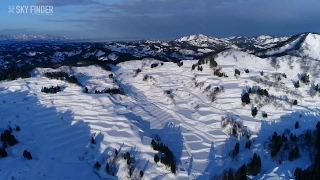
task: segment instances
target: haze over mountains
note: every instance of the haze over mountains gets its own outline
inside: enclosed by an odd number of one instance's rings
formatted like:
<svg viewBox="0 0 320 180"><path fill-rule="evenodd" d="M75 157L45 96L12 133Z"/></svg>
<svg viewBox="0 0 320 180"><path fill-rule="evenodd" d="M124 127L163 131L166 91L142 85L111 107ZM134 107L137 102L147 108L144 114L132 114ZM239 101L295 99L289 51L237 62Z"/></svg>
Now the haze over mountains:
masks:
<svg viewBox="0 0 320 180"><path fill-rule="evenodd" d="M293 36L277 37L268 36L216 38L200 34L187 36L170 41L151 40L120 42L73 42L66 39L47 36L3 37L0 46L0 85L1 119L0 130L3 146L0 150L0 179L173 179L195 179L199 180L218 179L310 179L319 177L320 135L320 35L316 33L304 33Z"/></svg>

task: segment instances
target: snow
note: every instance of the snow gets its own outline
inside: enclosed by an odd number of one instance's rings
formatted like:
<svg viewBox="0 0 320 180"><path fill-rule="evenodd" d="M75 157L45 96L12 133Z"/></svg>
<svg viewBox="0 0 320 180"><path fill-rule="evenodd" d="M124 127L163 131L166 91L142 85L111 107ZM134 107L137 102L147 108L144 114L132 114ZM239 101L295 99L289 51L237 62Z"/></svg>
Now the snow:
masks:
<svg viewBox="0 0 320 180"><path fill-rule="evenodd" d="M224 39L220 39L208 36L201 34L197 34L199 35L195 35L185 36L175 40L175 42L186 42L192 45L196 46L205 47L212 46L212 44L217 44L219 45L224 44L222 45L228 44L229 46L229 42Z"/></svg>
<svg viewBox="0 0 320 180"><path fill-rule="evenodd" d="M198 49L197 51L202 53L206 53L214 51L213 50L206 48L202 48L204 49Z"/></svg>
<svg viewBox="0 0 320 180"><path fill-rule="evenodd" d="M151 69L150 64L160 61L148 59L124 62L112 67L114 76L127 95L93 94L95 90L103 90L117 87L113 80L107 76L111 74L98 66L79 67L37 68L32 72L32 78L0 82L0 89L2 108L0 129L17 125L21 126L21 131L13 133L19 141L18 145L8 148L9 157L0 159L0 168L6 172L0 174L0 179L67 179L100 179L94 172L93 165L97 160L103 165L99 173L102 178L112 178L104 172L106 158L117 149L120 154L130 150L137 160L135 165L137 169L135 173L144 170L144 179L212 179L215 174L219 174L231 167L237 169L244 163L248 163L254 152L262 158L262 172L251 179L287 179L292 177L297 166L304 168L311 164L306 152L302 152L302 157L292 162L286 160L281 164L272 160L269 153L264 147L265 140L276 131L280 134L287 128L297 135L307 129L313 129L315 124L320 120L320 99L318 95L311 97L309 93L310 87L301 83L300 89L295 89L292 82L298 79L299 73L303 72L302 59L291 56L277 57L278 65L277 70L270 65L271 58L263 59L247 53L235 50L227 50L218 54L215 58L220 68L230 77L224 78L213 76L213 71L208 64L203 64L203 71L191 70L192 65L198 60L184 60L181 68L170 61ZM262 106L254 119L251 114L251 105L243 106L240 99L242 93L249 86L258 86L268 90L270 94L280 98L298 99L298 106L291 106L284 101L278 101ZM221 128L221 116L232 115L242 120L244 124L252 133L253 148L246 150L243 145L248 141L245 137L239 139L227 136ZM154 164L153 157L156 152L149 146L153 134L158 134L162 142L171 149L178 162L177 174L173 174L160 163ZM48 79L40 75L45 72L62 71L76 76L80 83L89 88L89 94L83 93L84 88L64 81ZM278 73L286 73L287 77L282 79L277 85L271 87L251 80L258 77L273 81L272 76ZM209 101L203 89L209 85L213 87L224 86L225 91L218 95L215 102ZM310 80L319 83L318 61L310 61ZM41 88L55 85L64 86L63 91L56 94L45 94L40 92ZM120 158L117 179L128 179L126 162ZM236 142L240 143L239 159L235 162L229 155ZM21 156L24 149L30 151L35 159L28 161ZM317 47L311 35L305 42L310 46ZM163 94L165 90L171 90L173 99ZM117 55L113 53L106 58L113 60L117 59ZM235 68L242 72L238 78L234 76ZM301 123L299 129L292 128L297 120ZM153 76L153 80L143 81L145 75ZM89 144L92 136L96 136L96 144ZM204 83L203 87L195 87L195 81ZM134 72L139 67L142 71L134 78ZM261 112L268 112L268 118L264 119ZM67 53L57 52L56 57ZM244 73L245 69L249 69L250 73ZM291 91L297 92L297 94L287 93ZM262 77L260 71L266 74Z"/></svg>
<svg viewBox="0 0 320 180"><path fill-rule="evenodd" d="M108 59L113 60L113 61L117 59L119 57L114 53L112 53L108 55Z"/></svg>
<svg viewBox="0 0 320 180"><path fill-rule="evenodd" d="M98 57L100 57L106 53L100 50L96 53L97 58Z"/></svg>
<svg viewBox="0 0 320 180"><path fill-rule="evenodd" d="M306 38L303 43L302 43L299 51L298 52L302 57L305 56L307 56L314 59L319 60L320 60L320 50L319 52L320 46L320 36L319 34L315 34L309 33Z"/></svg>
<svg viewBox="0 0 320 180"><path fill-rule="evenodd" d="M30 52L29 51L28 56L34 56L38 53L34 52Z"/></svg>
<svg viewBox="0 0 320 180"><path fill-rule="evenodd" d="M282 46L277 48L272 48L268 50L267 51L262 53L257 53L259 54L272 55L278 54L294 49L294 47L296 47L299 43L302 37L301 36L297 38L290 42L285 44L285 45Z"/></svg>

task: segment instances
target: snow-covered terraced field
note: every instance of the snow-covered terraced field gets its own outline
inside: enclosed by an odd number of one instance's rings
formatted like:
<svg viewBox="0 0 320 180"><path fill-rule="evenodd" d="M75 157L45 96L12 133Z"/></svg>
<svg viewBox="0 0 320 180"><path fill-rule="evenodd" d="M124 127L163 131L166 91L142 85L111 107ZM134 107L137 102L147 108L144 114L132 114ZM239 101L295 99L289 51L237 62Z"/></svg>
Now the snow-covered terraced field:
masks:
<svg viewBox="0 0 320 180"><path fill-rule="evenodd" d="M312 164L306 152L301 152L301 157L293 162L285 161L281 164L271 158L270 153L265 146L265 142L275 131L281 134L288 128L293 133L298 134L307 129L312 129L319 120L319 93L312 97L309 92L310 86L300 83L300 88L295 89L293 85L303 71L300 60L296 58L291 58L292 62L288 65L286 57L277 58L278 67L274 68L270 59L262 59L240 51L230 50L219 53L215 60L228 77L218 77L213 75L213 69L207 64L202 65L203 71L191 70L192 65L197 63L197 60L186 60L181 67L171 62L164 62L162 66L158 60L145 60L124 62L112 67L112 72L108 72L97 66L62 68L58 69L42 68L35 69L31 78L0 82L1 125L2 129L19 124L21 131L14 133L19 142L16 146L8 148L9 157L0 159L0 179L98 179L102 178L117 179L129 179L125 160L119 159L116 177L107 175L104 169L107 157L113 154L115 148L121 153L130 152L136 159L135 166L137 175L141 169L144 173L143 179L210 179L231 167L237 169L244 163L249 163L253 154L257 153L262 159L262 170L254 179L287 179L293 177L294 170L298 166L305 168ZM172 174L163 164L154 162L155 151L150 146L151 141L156 133L172 151L178 164L176 174ZM237 138L226 134L221 125L221 116L235 116L242 120L244 125L252 132L252 149L244 149L247 137ZM257 117L252 117L250 108L257 106L255 95L251 96L252 103L244 106L241 101L241 96L248 87L258 86L269 91L270 95L276 99L259 107ZM43 77L41 73L62 70L76 76L80 83L89 89L89 93L84 93L84 88L64 81L50 79ZM117 87L118 84L127 95L94 94L95 90ZM224 91L218 94L215 101L211 103L205 90L207 86L216 87L224 87ZM64 90L55 94L46 94L41 92L41 87L61 85ZM232 160L230 154L236 142L240 142L240 150L237 160ZM29 161L22 158L23 149L28 149L34 158ZM313 70L309 68L311 82L316 84L320 79ZM270 82L277 82L276 87L254 81L257 77ZM284 72L287 77L277 81L272 76ZM93 166L96 161L101 162L103 168L95 172ZM295 121L300 121L300 129L294 129ZM298 105L292 107L291 100L298 99ZM234 77L235 69L240 70L241 76ZM262 112L268 113L268 118L262 118ZM90 144L91 137L95 137L96 143ZM151 63L159 63L157 67L151 68ZM141 72L135 76L135 70L139 68ZM153 77L143 81L145 75ZM114 74L113 79L108 77L110 73ZM169 89L171 96L164 94ZM319 62L313 62L313 66L317 66Z"/></svg>

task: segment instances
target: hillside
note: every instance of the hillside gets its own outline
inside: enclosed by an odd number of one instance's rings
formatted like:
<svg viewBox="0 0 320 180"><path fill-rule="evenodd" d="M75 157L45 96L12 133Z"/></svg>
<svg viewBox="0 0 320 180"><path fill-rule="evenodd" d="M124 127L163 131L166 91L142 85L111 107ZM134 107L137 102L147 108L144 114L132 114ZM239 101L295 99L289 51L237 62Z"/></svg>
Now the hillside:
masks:
<svg viewBox="0 0 320 180"><path fill-rule="evenodd" d="M320 81L318 56L317 45L317 35L308 35L299 47L304 51L295 51L301 55L309 55L304 59L288 54L277 57L262 58L234 49L226 50L212 56L205 56L200 60L183 60L178 63L161 61L151 58L136 60L132 56L130 61L116 63L112 65L98 64L85 65L73 64L69 66L39 67L30 70L30 77L9 81L5 80L0 83L2 118L1 130L13 128L12 133L18 141L17 145L5 147L8 157L0 158L0 167L4 173L0 173L0 179L139 179L211 179L221 175L232 167L236 172L244 163L249 164L255 152L261 159L261 168L257 174L248 174L248 179L284 179L293 178L296 167L305 169L313 163L314 150L304 143L299 144L300 152L298 157L290 159L288 155L300 141L288 145L288 149L281 147L280 152L274 156L270 138L276 133L290 139L291 132L303 141L303 137L299 135L315 128L319 118L320 94L314 89ZM171 157L170 152L176 165L173 172L170 158L167 167L160 162L154 163L154 156ZM83 48L92 48L95 53L90 55L104 56L101 48L106 45L94 46L82 43ZM168 146L168 150L158 149L150 146L153 141ZM31 160L25 159L22 155L25 149L33 155ZM250 103L246 104L241 101L246 92L249 92ZM51 73L62 71L75 78L58 78L66 75ZM123 51L129 47L114 44L115 50ZM84 53L70 46L69 50L64 52ZM305 83L301 80L304 74L308 75L310 83ZM108 55L107 59L114 59L117 55ZM60 87L56 92L50 93L56 86ZM258 112L253 116L253 110L256 106ZM236 143L239 143L239 149L234 151ZM295 83L300 80L300 86L296 88ZM248 141L253 145L246 149ZM139 50L134 46L132 50L147 52ZM38 53L28 53L31 57ZM16 130L17 125L22 129ZM183 40L189 41L191 37ZM295 128L297 121L299 126Z"/></svg>

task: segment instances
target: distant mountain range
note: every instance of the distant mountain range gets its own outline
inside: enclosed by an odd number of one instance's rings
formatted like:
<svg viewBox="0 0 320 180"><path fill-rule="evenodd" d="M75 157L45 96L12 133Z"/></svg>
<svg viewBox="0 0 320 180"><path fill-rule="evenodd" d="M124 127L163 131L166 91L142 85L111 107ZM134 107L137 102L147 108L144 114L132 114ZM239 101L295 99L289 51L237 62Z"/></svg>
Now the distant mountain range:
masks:
<svg viewBox="0 0 320 180"><path fill-rule="evenodd" d="M60 37L60 36L42 35L30 35L25 34L21 35L0 35L0 42L5 42L9 41L9 42L26 41L59 41L70 40L73 38L69 38L65 36Z"/></svg>
<svg viewBox="0 0 320 180"><path fill-rule="evenodd" d="M304 33L296 35L280 37L264 35L253 37L245 37L243 36L223 38L217 38L201 34L186 36L170 41L153 40L94 42L91 40L83 39L83 40L45 35L0 36L0 64L3 68L27 66L40 66L56 63L66 63L90 60L99 61L108 61L111 63L117 63L125 61L152 58L164 61L168 61L177 62L181 60L196 59L202 58L208 53L213 54L228 49L234 49L239 50L261 57L280 56L288 54L303 57L307 56L314 59L320 59L320 53L316 50L320 48L320 35L316 33Z"/></svg>

